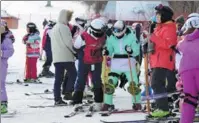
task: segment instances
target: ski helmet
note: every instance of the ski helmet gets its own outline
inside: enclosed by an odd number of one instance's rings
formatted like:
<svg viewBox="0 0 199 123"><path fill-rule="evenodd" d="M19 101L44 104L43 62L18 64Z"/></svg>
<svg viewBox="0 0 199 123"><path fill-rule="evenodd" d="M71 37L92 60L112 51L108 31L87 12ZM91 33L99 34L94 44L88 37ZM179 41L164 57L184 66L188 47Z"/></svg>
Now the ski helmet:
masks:
<svg viewBox="0 0 199 123"><path fill-rule="evenodd" d="M199 14L197 13L191 13L190 15L189 13L188 19L192 17L199 17Z"/></svg>
<svg viewBox="0 0 199 123"><path fill-rule="evenodd" d="M161 4L159 4L159 5L155 7L156 12L157 10L156 14L160 14L161 18L159 19L161 19L161 23L164 23L168 21L172 20L172 18L174 14L173 10L169 7L168 6L164 6Z"/></svg>
<svg viewBox="0 0 199 123"><path fill-rule="evenodd" d="M199 17L191 17L188 19L187 20L182 28L183 33L184 32L188 31L188 30L193 28L198 29L199 29Z"/></svg>
<svg viewBox="0 0 199 123"><path fill-rule="evenodd" d="M94 19L91 23L89 30L90 30L90 34L97 38L102 37L104 34L105 29L105 25L104 21L103 21L99 19Z"/></svg>
<svg viewBox="0 0 199 123"><path fill-rule="evenodd" d="M120 37L124 35L126 31L127 28L124 22L125 21L118 21L114 24L113 29L113 33L116 37Z"/></svg>
<svg viewBox="0 0 199 123"><path fill-rule="evenodd" d="M83 16L79 16L75 18L75 22L82 27L84 27L87 22L87 19Z"/></svg>

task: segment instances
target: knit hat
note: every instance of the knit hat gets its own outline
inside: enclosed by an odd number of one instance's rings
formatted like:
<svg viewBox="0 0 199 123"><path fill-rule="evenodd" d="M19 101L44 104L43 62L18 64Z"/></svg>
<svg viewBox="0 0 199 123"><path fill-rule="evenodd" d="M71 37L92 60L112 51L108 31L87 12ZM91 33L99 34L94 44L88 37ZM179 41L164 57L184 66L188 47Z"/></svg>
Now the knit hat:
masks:
<svg viewBox="0 0 199 123"><path fill-rule="evenodd" d="M183 15L178 16L175 20L176 22L177 23L182 24L182 26L185 22L185 20Z"/></svg>
<svg viewBox="0 0 199 123"><path fill-rule="evenodd" d="M166 6L164 6L161 4L155 7L156 12L157 10L156 14L160 14L161 16L161 23L164 23L168 21L172 20L173 15L174 15L173 11L170 7Z"/></svg>

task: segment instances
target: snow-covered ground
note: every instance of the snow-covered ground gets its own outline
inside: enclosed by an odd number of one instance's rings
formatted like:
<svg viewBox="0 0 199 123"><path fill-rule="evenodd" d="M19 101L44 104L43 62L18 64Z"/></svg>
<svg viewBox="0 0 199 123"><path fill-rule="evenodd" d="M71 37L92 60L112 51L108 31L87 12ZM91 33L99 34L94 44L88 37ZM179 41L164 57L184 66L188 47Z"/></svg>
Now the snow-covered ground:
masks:
<svg viewBox="0 0 199 123"><path fill-rule="evenodd" d="M96 114L91 118L84 117L86 113L80 114L74 117L67 119L63 117L72 111L72 107L68 106L64 107L48 108L30 108L26 105L50 105L54 104L54 101L41 98L39 95L27 96L23 93L36 92L40 93L47 89L51 90L53 89L54 79L41 79L43 82L43 84L32 85L26 86L15 84L7 84L7 89L9 101L9 110L17 110L17 115L12 118L1 118L2 123L100 123L100 119L119 120L129 120L144 119L145 114L139 114L141 113L134 114L116 115L116 114L109 117L102 117L98 114ZM22 37L26 32L25 25L28 21L28 13L38 14L38 16L34 18L32 16L32 21L36 23L39 27L41 34L43 34L43 30L41 28L41 24L44 18L47 14L46 13L52 12L52 18L56 19L59 11L63 8L71 7L72 5L76 7L81 13L84 9L77 5L73 4L70 6L69 2L63 1L57 2L53 1L54 8L45 8L41 6L45 5L43 1L37 2L11 1L13 2L7 1L2 2L3 8L7 7L7 11L13 14L20 14L20 19L19 23L20 28L16 30L12 30L17 41L14 44L15 52L13 56L9 60L9 64L8 71L9 73L7 77L7 82L14 82L18 79L23 79L24 75L25 59L25 46L22 42ZM117 108L125 109L129 109L132 107L131 102L131 98L130 94L122 89L117 88L116 92L116 96L114 98L114 103ZM43 65L43 61L38 61L38 73L40 73ZM142 73L140 79L144 82L144 78L143 71L144 69L142 65ZM42 95L48 97L53 97L53 94ZM54 71L54 68L52 64L51 70Z"/></svg>
<svg viewBox="0 0 199 123"><path fill-rule="evenodd" d="M40 80L43 81L43 84L32 85L26 86L15 84L7 84L7 89L9 101L9 109L12 110L17 110L17 113L18 112L16 116L12 118L2 118L2 123L81 123L100 123L100 119L114 119L112 120L118 119L122 120L133 119L137 119L144 118L144 114L136 114L114 115L106 118L102 117L98 114L95 114L93 118L89 118L85 117L85 113L80 114L72 118L67 119L63 116L72 111L72 107L68 106L64 107L48 108L30 108L26 105L49 105L54 104L54 101L41 98L39 95L26 96L25 93L34 92L38 92L38 93L42 92L47 89L52 90L53 88L54 78L50 79L44 78ZM9 64L8 71L9 73L7 77L7 82L15 82L17 78L18 79L23 79L24 75L25 57L25 47L21 40L25 32L25 29L19 29L15 30L12 30L16 38L16 42L14 44L15 52L13 56L9 59ZM131 102L131 98L129 93L124 91L124 90L118 88L116 91L116 96L114 99L115 106L122 109L128 109L132 107ZM43 61L38 61L38 73L41 72ZM53 97L52 93L47 95L42 95L48 97ZM51 70L54 71L54 68L52 64ZM142 80L143 80L143 75L141 76ZM41 28L40 31L44 31Z"/></svg>

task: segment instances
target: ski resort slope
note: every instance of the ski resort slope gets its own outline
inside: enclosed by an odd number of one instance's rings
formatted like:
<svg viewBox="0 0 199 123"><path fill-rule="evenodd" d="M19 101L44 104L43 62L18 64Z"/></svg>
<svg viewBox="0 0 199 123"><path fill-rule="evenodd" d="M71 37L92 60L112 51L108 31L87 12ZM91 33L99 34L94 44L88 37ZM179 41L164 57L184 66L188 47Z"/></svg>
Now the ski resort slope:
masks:
<svg viewBox="0 0 199 123"><path fill-rule="evenodd" d="M9 101L8 105L10 110L17 110L17 114L12 118L1 118L2 123L100 123L100 119L121 120L144 119L145 114L119 114L121 115L115 114L109 117L101 117L98 113L94 114L92 118L85 117L86 112L70 118L66 119L64 115L68 114L74 109L70 106L63 107L47 108L29 108L28 105L53 105L55 101L41 98L40 95L36 95L26 96L25 93L35 92L36 93L42 93L45 89L53 90L54 78L51 79L43 78L41 80L44 84L36 84L27 86L16 84L6 84ZM13 56L9 60L8 73L6 82L14 82L18 79L23 79L24 75L25 61L25 46L21 40L24 34L26 29L19 29L15 30L12 30L15 36L16 40L14 44L15 52ZM122 89L117 88L115 96L114 101L116 108L125 109L129 109L132 107L131 102L131 98L130 94ZM41 72L43 63L44 61L38 61L38 73ZM52 94L45 94L41 96L50 97L54 98ZM50 70L54 71L53 64ZM41 33L44 30L40 29Z"/></svg>
<svg viewBox="0 0 199 123"><path fill-rule="evenodd" d="M1 118L2 123L100 123L100 119L121 120L144 119L145 114L115 114L109 117L101 117L98 113L94 114L92 118L85 117L86 112L73 117L68 119L64 118L64 115L69 114L73 109L71 106L51 108L29 108L28 105L53 105L55 101L41 98L40 95L36 95L26 96L25 93L35 92L36 93L42 93L45 89L53 90L54 79L41 78L42 84L38 84L26 86L17 84L6 84L9 102L8 105L10 110L17 110L17 114L12 118ZM25 46L22 42L22 38L25 33L26 29L25 28L21 28L16 30L12 30L15 36L16 40L14 44L15 53L9 60L8 73L6 82L16 82L16 78L22 80L24 76L25 60ZM131 109L132 107L131 102L131 98L130 94L122 89L118 88L116 91L114 101L116 108L125 109ZM38 61L37 67L38 69L38 73L41 72L44 61ZM41 96L50 97L54 98L52 94L45 94ZM52 64L51 71L54 71L54 67ZM143 82L143 75L142 73L141 78ZM40 32L43 32L43 29L40 29ZM143 67L142 70L143 72Z"/></svg>
<svg viewBox="0 0 199 123"><path fill-rule="evenodd" d="M17 114L12 118L1 118L1 123L100 123L100 120L131 120L135 120L144 119L146 114L137 113L127 114L115 114L108 117L101 117L98 113L94 114L92 118L85 117L86 112L67 119L63 116L70 113L74 109L70 106L51 108L29 108L28 105L54 105L54 100L49 100L42 98L38 95L26 96L25 93L35 92L36 93L42 93L45 89L53 90L54 78L51 79L43 78L41 80L43 84L25 86L17 84L7 84L8 104L10 110L17 110ZM46 15L51 12L52 16L52 19L56 19L58 14L61 9L69 7L75 9L75 13L79 14L85 10L78 4L70 4L69 5L70 1L52 1L54 8L45 8L45 2L43 1L38 2L34 1L29 2L21 1L3 1L1 3L2 8L7 10L8 13L15 15L20 14L19 29L15 30L12 30L16 39L14 46L15 52L13 56L9 60L8 70L9 74L8 73L6 82L14 82L18 79L22 80L24 78L25 60L25 46L22 42L22 38L26 33L26 24L29 20L29 14L32 13L31 20L37 24L42 38L43 31L42 26L42 22ZM131 109L132 107L131 100L131 96L128 92L123 90L117 87L114 99L114 103L116 108L123 109ZM38 61L38 75L42 69L43 61ZM140 78L141 81L144 81L144 69L142 64L141 68L142 72ZM53 94L45 94L41 96L49 97L53 98ZM52 64L51 71L54 71L54 67ZM32 16L37 15L39 16Z"/></svg>

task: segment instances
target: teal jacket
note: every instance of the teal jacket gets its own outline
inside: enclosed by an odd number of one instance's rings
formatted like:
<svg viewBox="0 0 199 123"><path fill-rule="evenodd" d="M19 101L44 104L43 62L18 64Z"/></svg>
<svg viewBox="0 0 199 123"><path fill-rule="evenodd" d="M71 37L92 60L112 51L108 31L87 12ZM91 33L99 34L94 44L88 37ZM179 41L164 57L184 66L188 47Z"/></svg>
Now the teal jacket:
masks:
<svg viewBox="0 0 199 123"><path fill-rule="evenodd" d="M137 39L135 35L135 31L131 30L132 29L127 28L127 30L124 36L120 39L119 39L113 35L111 35L111 36L107 38L106 45L107 49L109 52L109 56L113 56L114 54L121 55L127 55L127 52L125 50L125 46L127 45L131 47L133 51L132 56L135 57L139 55L140 53L140 44L137 40Z"/></svg>

